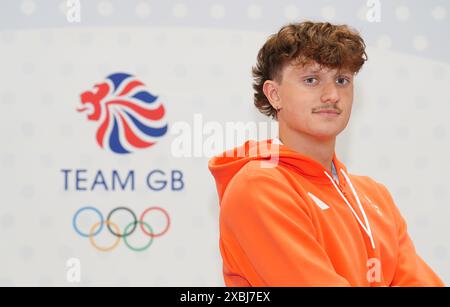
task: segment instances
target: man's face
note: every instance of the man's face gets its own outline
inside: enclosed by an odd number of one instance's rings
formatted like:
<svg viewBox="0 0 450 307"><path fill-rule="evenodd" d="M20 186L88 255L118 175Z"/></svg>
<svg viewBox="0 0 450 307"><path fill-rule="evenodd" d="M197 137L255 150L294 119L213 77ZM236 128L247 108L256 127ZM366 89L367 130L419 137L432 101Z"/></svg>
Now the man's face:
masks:
<svg viewBox="0 0 450 307"><path fill-rule="evenodd" d="M280 84L277 85L277 93L279 97L279 106L283 108L279 113L278 119L281 125L282 122L291 129L299 132L308 134L319 139L327 139L335 137L346 127L350 117L353 99L353 73L346 71L340 71L323 67L321 68L316 62L302 66L286 65L282 71L282 78ZM334 113L320 113L326 111Z"/></svg>

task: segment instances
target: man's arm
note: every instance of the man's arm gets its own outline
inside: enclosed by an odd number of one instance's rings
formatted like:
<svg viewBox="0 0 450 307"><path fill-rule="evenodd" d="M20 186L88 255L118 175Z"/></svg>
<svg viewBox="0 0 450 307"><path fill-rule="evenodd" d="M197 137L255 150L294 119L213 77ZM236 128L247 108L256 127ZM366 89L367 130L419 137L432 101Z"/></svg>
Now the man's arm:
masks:
<svg viewBox="0 0 450 307"><path fill-rule="evenodd" d="M379 183L384 194L387 198L394 211L395 221L398 231L398 242L399 246L397 267L391 286L445 286L441 280L416 252L414 245L407 231L407 225L399 210L395 204L391 195L385 186Z"/></svg>

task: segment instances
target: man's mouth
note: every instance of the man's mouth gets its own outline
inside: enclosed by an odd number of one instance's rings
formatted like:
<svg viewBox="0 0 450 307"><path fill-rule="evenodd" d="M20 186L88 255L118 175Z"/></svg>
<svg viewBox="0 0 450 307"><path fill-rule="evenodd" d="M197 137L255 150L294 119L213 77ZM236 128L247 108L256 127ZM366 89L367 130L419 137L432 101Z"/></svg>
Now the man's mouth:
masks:
<svg viewBox="0 0 450 307"><path fill-rule="evenodd" d="M324 109L320 110L313 112L313 114L317 114L319 116L327 118L335 118L339 117L341 112L339 110L333 109Z"/></svg>
<svg viewBox="0 0 450 307"><path fill-rule="evenodd" d="M339 115L340 113L339 111L335 110L319 110L321 111L313 112L314 113L321 113L334 114Z"/></svg>

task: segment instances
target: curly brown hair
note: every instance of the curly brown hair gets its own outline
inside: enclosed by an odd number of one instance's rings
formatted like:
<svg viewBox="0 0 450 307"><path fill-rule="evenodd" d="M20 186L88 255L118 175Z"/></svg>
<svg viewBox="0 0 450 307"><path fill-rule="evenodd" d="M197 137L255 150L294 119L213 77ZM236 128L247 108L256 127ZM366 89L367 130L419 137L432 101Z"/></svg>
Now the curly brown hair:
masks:
<svg viewBox="0 0 450 307"><path fill-rule="evenodd" d="M306 22L288 24L281 28L278 33L271 35L259 51L258 53L256 66L252 68L254 96L254 104L262 114L276 118L277 111L270 103L263 91L263 86L266 80L275 80L281 83L281 71L286 64L294 62L294 64L304 65L315 61L321 66L333 69L344 69L356 73L360 70L364 63L368 59L365 49L365 45L364 41L357 31L346 25L334 25L329 23L305 21Z"/></svg>

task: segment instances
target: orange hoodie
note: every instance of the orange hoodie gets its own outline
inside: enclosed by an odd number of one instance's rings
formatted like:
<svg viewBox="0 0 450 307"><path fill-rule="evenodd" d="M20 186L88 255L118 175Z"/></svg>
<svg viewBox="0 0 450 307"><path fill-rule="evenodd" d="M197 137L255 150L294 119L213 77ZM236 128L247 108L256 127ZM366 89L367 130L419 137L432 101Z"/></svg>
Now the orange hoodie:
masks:
<svg viewBox="0 0 450 307"><path fill-rule="evenodd" d="M209 160L209 168L215 178L220 202L220 251L222 256L224 280L227 286L420 286L445 286L440 279L416 252L407 230L406 224L386 187L368 177L348 174L346 167L333 155L333 161L339 177L337 182L320 163L283 145L272 144L272 139L261 142L248 141L242 146Z"/></svg>

